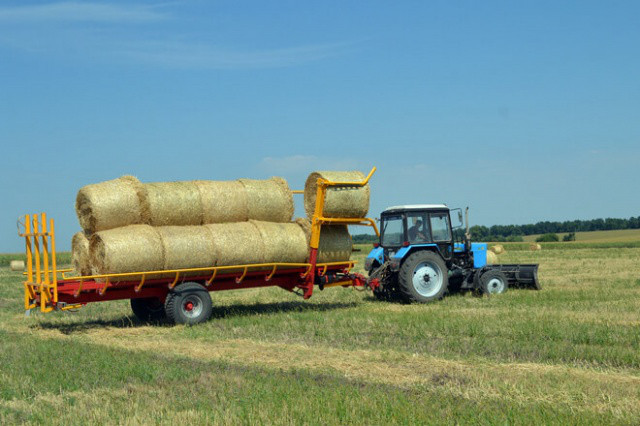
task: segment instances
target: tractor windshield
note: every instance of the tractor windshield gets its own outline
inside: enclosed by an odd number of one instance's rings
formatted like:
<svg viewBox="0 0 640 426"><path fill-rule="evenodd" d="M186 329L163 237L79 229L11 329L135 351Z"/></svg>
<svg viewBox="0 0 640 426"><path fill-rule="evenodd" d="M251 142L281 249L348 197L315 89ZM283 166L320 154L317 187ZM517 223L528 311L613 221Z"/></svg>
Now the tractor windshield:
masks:
<svg viewBox="0 0 640 426"><path fill-rule="evenodd" d="M403 218L400 214L396 216L387 216L383 217L382 233L381 238L381 245L384 247L396 247L401 246L404 241L403 222Z"/></svg>

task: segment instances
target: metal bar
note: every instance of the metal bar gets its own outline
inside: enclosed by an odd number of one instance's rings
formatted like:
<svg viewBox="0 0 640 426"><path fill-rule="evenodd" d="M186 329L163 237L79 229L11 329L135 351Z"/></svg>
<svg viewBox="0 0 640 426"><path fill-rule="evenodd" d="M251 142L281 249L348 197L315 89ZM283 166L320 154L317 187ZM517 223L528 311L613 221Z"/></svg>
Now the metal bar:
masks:
<svg viewBox="0 0 640 426"><path fill-rule="evenodd" d="M217 274L218 270L219 269L214 269L212 274L210 278L206 281L206 285L207 287L211 285Z"/></svg>
<svg viewBox="0 0 640 426"><path fill-rule="evenodd" d="M169 289L173 289L177 283L180 275L180 272L176 272L176 275L174 281L169 285Z"/></svg>
<svg viewBox="0 0 640 426"><path fill-rule="evenodd" d="M105 285L99 291L100 296L105 295L103 294L107 291L106 290L110 285L110 280L107 276L105 283Z"/></svg>
<svg viewBox="0 0 640 426"><path fill-rule="evenodd" d="M74 292L74 297L77 298L78 298L82 290L84 281L81 277L78 288L76 292Z"/></svg>
<svg viewBox="0 0 640 426"><path fill-rule="evenodd" d="M57 263L56 254L55 237L55 233L54 220L50 218L50 227L51 249L51 253L52 275L54 295L54 302L57 303L58 301L57 275Z"/></svg>
<svg viewBox="0 0 640 426"><path fill-rule="evenodd" d="M43 263L44 283L48 290L50 282L49 269L49 255L47 227L46 215L43 211L41 214L41 219L42 243L42 253Z"/></svg>
<svg viewBox="0 0 640 426"><path fill-rule="evenodd" d="M248 271L248 266L245 266L243 274L238 278L235 279L236 284L240 284L246 275Z"/></svg>
<svg viewBox="0 0 640 426"><path fill-rule="evenodd" d="M292 190L291 192L294 194L304 194L305 191L303 190Z"/></svg>
<svg viewBox="0 0 640 426"><path fill-rule="evenodd" d="M38 230L38 216L34 214L33 219L33 226L35 235L34 240L34 251L35 257L34 261L36 269L35 278L35 282L39 284L41 283L40 264L40 251L39 242L37 234Z"/></svg>
<svg viewBox="0 0 640 426"><path fill-rule="evenodd" d="M274 265L272 270L270 274L269 275L265 277L265 281L270 281L273 276L275 273L277 269L277 267L278 266Z"/></svg>
<svg viewBox="0 0 640 426"><path fill-rule="evenodd" d="M143 286L146 278L146 274L142 274L142 277L139 285L136 287L135 292L138 293L139 293Z"/></svg>

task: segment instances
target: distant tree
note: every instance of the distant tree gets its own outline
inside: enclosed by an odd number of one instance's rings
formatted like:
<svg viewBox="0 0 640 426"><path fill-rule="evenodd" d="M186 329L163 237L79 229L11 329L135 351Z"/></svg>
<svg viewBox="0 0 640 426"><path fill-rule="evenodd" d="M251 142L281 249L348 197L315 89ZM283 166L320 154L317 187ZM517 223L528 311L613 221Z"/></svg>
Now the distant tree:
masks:
<svg viewBox="0 0 640 426"><path fill-rule="evenodd" d="M558 242L559 238L557 234L553 233L546 233L536 238L536 242Z"/></svg>
<svg viewBox="0 0 640 426"><path fill-rule="evenodd" d="M523 242L523 238L522 235L511 235L506 238L507 243L508 242Z"/></svg>
<svg viewBox="0 0 640 426"><path fill-rule="evenodd" d="M576 237L575 232L571 232L563 236L562 241L566 242L571 241L575 241Z"/></svg>

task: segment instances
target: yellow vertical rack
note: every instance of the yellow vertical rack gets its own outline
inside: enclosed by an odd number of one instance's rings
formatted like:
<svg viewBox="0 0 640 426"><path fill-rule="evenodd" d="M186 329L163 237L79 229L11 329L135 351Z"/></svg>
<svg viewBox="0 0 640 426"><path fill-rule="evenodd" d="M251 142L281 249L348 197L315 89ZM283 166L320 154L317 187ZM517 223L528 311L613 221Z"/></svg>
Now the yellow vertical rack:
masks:
<svg viewBox="0 0 640 426"><path fill-rule="evenodd" d="M26 311L37 307L39 303L42 312L51 312L58 301L58 291L54 219L48 221L45 213L31 215L24 215L24 222L19 224L25 228L18 234L25 238L26 248L26 278L24 282L25 292L24 302Z"/></svg>

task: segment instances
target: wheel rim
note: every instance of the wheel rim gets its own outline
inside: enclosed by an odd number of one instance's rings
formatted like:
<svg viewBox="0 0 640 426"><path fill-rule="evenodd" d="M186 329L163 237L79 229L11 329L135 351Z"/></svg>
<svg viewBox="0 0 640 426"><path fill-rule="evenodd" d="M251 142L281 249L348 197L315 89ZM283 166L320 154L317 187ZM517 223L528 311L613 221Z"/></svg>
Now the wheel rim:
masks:
<svg viewBox="0 0 640 426"><path fill-rule="evenodd" d="M415 267L412 282L416 291L423 297L431 297L437 294L441 289L443 282L443 275L439 266L431 262L423 262Z"/></svg>
<svg viewBox="0 0 640 426"><path fill-rule="evenodd" d="M504 292L505 286L503 280L497 277L494 277L489 280L487 284L487 292L490 294L499 294L503 292Z"/></svg>
<svg viewBox="0 0 640 426"><path fill-rule="evenodd" d="M199 297L194 295L190 295L185 298L182 304L182 311L185 317L192 319L199 317L203 310L203 302Z"/></svg>

